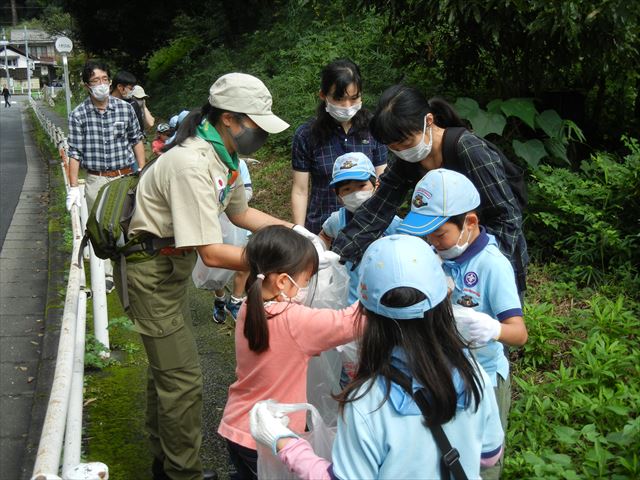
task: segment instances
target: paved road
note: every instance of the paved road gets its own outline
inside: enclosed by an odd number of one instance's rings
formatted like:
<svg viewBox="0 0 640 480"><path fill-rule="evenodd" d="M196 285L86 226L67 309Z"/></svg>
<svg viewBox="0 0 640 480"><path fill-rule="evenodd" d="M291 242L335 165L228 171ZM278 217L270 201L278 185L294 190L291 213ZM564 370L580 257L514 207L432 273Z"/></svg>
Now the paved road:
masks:
<svg viewBox="0 0 640 480"><path fill-rule="evenodd" d="M11 107L5 108L3 101L0 107L0 250L3 244L17 205L24 181L27 169L26 156L24 146L21 117L22 103L13 100Z"/></svg>
<svg viewBox="0 0 640 480"><path fill-rule="evenodd" d="M25 108L25 98L13 97L14 102L11 108L0 108L0 158L2 181L2 246L0 250L0 479L28 479L31 475L52 376L52 366L56 353L58 322L49 320L55 316L55 303L46 311L48 295L48 275L50 267L47 215L48 201L48 174L47 165L37 149L30 134ZM54 271L62 278L63 272Z"/></svg>

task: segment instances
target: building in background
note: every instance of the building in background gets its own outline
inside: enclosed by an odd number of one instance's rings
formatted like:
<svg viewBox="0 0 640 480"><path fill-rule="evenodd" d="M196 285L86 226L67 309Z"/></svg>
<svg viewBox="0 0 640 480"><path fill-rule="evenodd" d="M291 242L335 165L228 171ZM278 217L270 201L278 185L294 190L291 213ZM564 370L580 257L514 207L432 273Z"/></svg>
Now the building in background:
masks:
<svg viewBox="0 0 640 480"><path fill-rule="evenodd" d="M28 89L28 81L27 68L31 67L31 90L39 91L43 86L54 85L57 78L56 69L58 62L57 54L55 50L55 38L42 30L26 29L26 40L24 29L11 29L8 33L8 45L0 47L0 89L8 85L12 93L17 94L26 93ZM28 41L29 61L27 61L26 48Z"/></svg>

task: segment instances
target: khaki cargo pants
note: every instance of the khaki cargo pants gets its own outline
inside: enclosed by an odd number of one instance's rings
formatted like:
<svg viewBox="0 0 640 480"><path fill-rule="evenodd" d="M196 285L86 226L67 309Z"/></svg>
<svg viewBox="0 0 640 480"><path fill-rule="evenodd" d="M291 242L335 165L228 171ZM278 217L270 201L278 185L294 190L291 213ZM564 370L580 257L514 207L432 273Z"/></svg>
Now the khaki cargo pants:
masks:
<svg viewBox="0 0 640 480"><path fill-rule="evenodd" d="M202 402L202 376L199 356L192 328L187 291L197 254L190 252L171 256L159 255L139 263L127 262L127 275L130 304L128 312L141 336L149 362L146 423L153 455L163 463L166 474L173 480L194 480L202 478L202 467L199 454L202 440L201 424ZM121 277L118 270L115 276L118 284ZM119 294L122 286L117 285Z"/></svg>

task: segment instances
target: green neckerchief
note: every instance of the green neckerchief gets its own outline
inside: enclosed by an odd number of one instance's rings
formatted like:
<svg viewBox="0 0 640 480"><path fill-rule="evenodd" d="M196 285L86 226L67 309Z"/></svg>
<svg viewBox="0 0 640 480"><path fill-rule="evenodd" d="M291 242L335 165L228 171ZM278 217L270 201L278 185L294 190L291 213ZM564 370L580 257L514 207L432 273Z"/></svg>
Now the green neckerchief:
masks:
<svg viewBox="0 0 640 480"><path fill-rule="evenodd" d="M216 129L206 119L197 127L196 134L197 136L207 141L211 144L218 155L230 170L229 175L229 179L231 176L233 171L237 171L239 166L239 160L236 152L231 155L228 153L220 136Z"/></svg>

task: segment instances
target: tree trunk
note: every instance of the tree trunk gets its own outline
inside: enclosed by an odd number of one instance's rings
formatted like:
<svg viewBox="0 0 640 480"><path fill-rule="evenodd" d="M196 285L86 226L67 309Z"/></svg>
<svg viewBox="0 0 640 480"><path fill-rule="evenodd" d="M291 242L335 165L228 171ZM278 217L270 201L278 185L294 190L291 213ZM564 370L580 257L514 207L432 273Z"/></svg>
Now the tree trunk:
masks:
<svg viewBox="0 0 640 480"><path fill-rule="evenodd" d="M11 7L12 21L12 25L15 26L18 24L18 17L16 4L16 0L12 0L10 1Z"/></svg>

